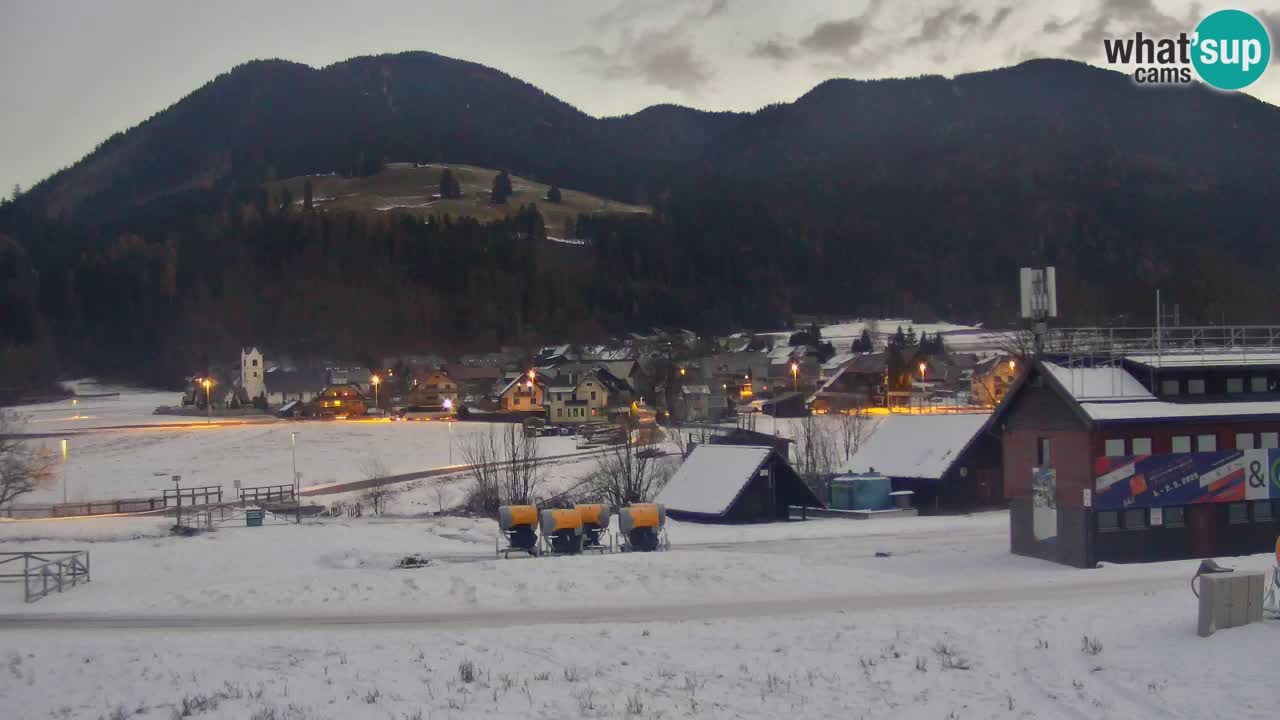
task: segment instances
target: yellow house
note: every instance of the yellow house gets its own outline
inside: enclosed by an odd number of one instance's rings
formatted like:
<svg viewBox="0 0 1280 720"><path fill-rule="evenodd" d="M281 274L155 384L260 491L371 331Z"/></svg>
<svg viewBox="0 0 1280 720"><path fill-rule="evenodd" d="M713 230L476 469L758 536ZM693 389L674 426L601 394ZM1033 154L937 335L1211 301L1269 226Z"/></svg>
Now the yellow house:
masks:
<svg viewBox="0 0 1280 720"><path fill-rule="evenodd" d="M1021 369L1017 360L1011 356L1000 356L986 360L974 367L971 383L971 400L974 405L996 406L1002 402Z"/></svg>
<svg viewBox="0 0 1280 720"><path fill-rule="evenodd" d="M502 410L509 412L541 413L545 411L545 380L532 371L527 374L520 376L510 381L499 393L499 405Z"/></svg>
<svg viewBox="0 0 1280 720"><path fill-rule="evenodd" d="M558 383L548 389L548 421L552 423L571 424L608 420L610 408L629 405L631 398L631 389L628 383L599 368L583 374L576 384Z"/></svg>

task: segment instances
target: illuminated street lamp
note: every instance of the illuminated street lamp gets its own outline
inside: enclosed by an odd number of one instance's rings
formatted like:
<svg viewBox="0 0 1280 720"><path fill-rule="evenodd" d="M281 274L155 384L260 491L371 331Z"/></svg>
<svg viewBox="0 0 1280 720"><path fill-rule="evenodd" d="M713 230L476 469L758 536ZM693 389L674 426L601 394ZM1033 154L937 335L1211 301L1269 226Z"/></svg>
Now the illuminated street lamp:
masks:
<svg viewBox="0 0 1280 720"><path fill-rule="evenodd" d="M798 392L798 362L792 361L790 365L793 376L793 389Z"/></svg>
<svg viewBox="0 0 1280 720"><path fill-rule="evenodd" d="M62 438L61 441L61 454L63 465L63 505L67 504L68 500L67 483L68 442L66 438Z"/></svg>
<svg viewBox="0 0 1280 720"><path fill-rule="evenodd" d="M449 465L453 465L452 458L452 432L453 422L448 422L449 436L448 446L449 460ZM447 413L452 411L453 407L453 402L451 398L445 398L443 402L443 408Z"/></svg>
<svg viewBox="0 0 1280 720"><path fill-rule="evenodd" d="M679 373L683 378L686 374L686 369L682 366L679 370Z"/></svg>
<svg viewBox="0 0 1280 720"><path fill-rule="evenodd" d="M918 366L921 378L921 381L925 379L926 370L927 366L925 362L921 361Z"/></svg>
<svg viewBox="0 0 1280 720"><path fill-rule="evenodd" d="M378 387L381 382L381 378L376 374L371 377L371 383L374 389L375 397L375 407L379 407L378 396Z"/></svg>
<svg viewBox="0 0 1280 720"><path fill-rule="evenodd" d="M1009 368L1012 372L1016 370L1016 360L1011 358L1008 363Z"/></svg>
<svg viewBox="0 0 1280 720"><path fill-rule="evenodd" d="M206 391L207 418L207 423L211 424L212 411L211 396L211 391L212 381L208 377L201 379L201 384Z"/></svg>

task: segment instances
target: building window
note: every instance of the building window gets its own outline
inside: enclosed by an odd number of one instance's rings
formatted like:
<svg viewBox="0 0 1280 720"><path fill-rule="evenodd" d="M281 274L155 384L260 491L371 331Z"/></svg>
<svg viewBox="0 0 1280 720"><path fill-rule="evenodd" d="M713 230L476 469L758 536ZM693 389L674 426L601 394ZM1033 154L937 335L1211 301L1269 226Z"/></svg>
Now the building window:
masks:
<svg viewBox="0 0 1280 720"><path fill-rule="evenodd" d="M256 378L258 377L258 372L256 371L253 372L253 377Z"/></svg>
<svg viewBox="0 0 1280 720"><path fill-rule="evenodd" d="M1136 456L1141 455L1152 455L1152 442L1151 438L1132 438L1131 445L1132 454Z"/></svg>
<svg viewBox="0 0 1280 720"><path fill-rule="evenodd" d="M1203 378L1193 378L1188 380L1187 389L1188 394L1197 395L1201 395L1205 394L1205 382Z"/></svg>
<svg viewBox="0 0 1280 720"><path fill-rule="evenodd" d="M562 417L563 415L563 408L557 408L557 417Z"/></svg>
<svg viewBox="0 0 1280 720"><path fill-rule="evenodd" d="M591 401L595 401L597 398L597 394L594 390L590 393L590 397Z"/></svg>
<svg viewBox="0 0 1280 720"><path fill-rule="evenodd" d="M1185 527L1185 508L1180 506L1173 507L1167 507L1163 508L1163 523L1165 527Z"/></svg>
<svg viewBox="0 0 1280 720"><path fill-rule="evenodd" d="M258 365L258 361L255 357L252 361L252 365L253 367L257 367Z"/></svg>
<svg viewBox="0 0 1280 720"><path fill-rule="evenodd" d="M1051 438L1039 438L1038 443L1038 467L1050 467L1052 462L1051 453Z"/></svg>
<svg viewBox="0 0 1280 720"><path fill-rule="evenodd" d="M1097 513L1097 524L1098 530L1103 532L1110 531L1114 531L1119 529L1119 514L1114 511L1102 511Z"/></svg>
<svg viewBox="0 0 1280 720"><path fill-rule="evenodd" d="M1264 432L1260 434L1261 443L1260 447L1264 449L1274 449L1280 447L1280 433L1274 432Z"/></svg>
<svg viewBox="0 0 1280 720"><path fill-rule="evenodd" d="M1259 523L1266 523L1273 521L1273 508L1270 500L1259 500L1253 502L1253 521Z"/></svg>
<svg viewBox="0 0 1280 720"><path fill-rule="evenodd" d="M1105 457L1123 457L1125 454L1125 439L1107 439L1105 442Z"/></svg>
<svg viewBox="0 0 1280 720"><path fill-rule="evenodd" d="M1179 453L1191 453L1191 440L1190 436L1173 436L1171 440L1171 452L1176 454Z"/></svg>
<svg viewBox="0 0 1280 720"><path fill-rule="evenodd" d="M1197 435L1196 444L1197 452L1214 452L1217 450L1216 443L1216 435L1210 434Z"/></svg>
<svg viewBox="0 0 1280 720"><path fill-rule="evenodd" d="M1232 503L1228 505L1228 520L1229 524L1246 524L1249 520L1248 507L1246 503Z"/></svg>
<svg viewBox="0 0 1280 720"><path fill-rule="evenodd" d="M1176 379L1166 379L1161 382L1161 395L1179 395L1179 381Z"/></svg>
<svg viewBox="0 0 1280 720"><path fill-rule="evenodd" d="M1244 393L1244 383L1243 378L1227 378L1226 383L1226 391L1229 393Z"/></svg>
<svg viewBox="0 0 1280 720"><path fill-rule="evenodd" d="M1127 530L1139 530L1147 528L1146 508L1131 508L1124 511L1124 528Z"/></svg>
<svg viewBox="0 0 1280 720"><path fill-rule="evenodd" d="M1251 450L1255 448L1254 437L1253 433L1236 433L1236 450Z"/></svg>
<svg viewBox="0 0 1280 720"><path fill-rule="evenodd" d="M1250 378L1250 392L1259 393L1267 392L1268 388L1268 382L1266 376L1255 376Z"/></svg>

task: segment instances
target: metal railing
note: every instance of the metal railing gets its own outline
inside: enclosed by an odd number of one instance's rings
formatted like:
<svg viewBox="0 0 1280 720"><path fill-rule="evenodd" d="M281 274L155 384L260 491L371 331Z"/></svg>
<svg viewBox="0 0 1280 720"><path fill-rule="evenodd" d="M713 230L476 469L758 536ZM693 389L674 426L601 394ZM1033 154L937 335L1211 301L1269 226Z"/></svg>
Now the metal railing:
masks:
<svg viewBox="0 0 1280 720"><path fill-rule="evenodd" d="M22 572L0 572L0 582L24 582L24 602L32 603L54 592L62 592L68 587L90 582L90 566L89 551L47 551L0 553L0 570L14 570L20 561Z"/></svg>

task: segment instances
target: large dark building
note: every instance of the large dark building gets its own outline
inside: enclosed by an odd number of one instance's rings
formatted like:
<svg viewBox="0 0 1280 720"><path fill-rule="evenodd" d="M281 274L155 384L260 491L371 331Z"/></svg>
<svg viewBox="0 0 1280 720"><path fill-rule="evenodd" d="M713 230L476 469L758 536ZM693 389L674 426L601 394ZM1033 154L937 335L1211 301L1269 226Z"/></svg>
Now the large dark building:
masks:
<svg viewBox="0 0 1280 720"><path fill-rule="evenodd" d="M994 420L1002 428L1004 485L1010 506L1012 552L1090 568L1100 561L1139 562L1268 552L1274 545L1280 526L1275 517L1280 507L1280 353L1232 351L1176 355L1140 356L1112 359L1047 358L1036 362L1013 387Z"/></svg>

